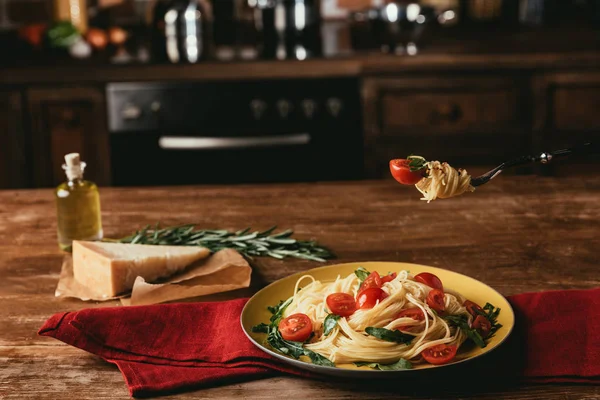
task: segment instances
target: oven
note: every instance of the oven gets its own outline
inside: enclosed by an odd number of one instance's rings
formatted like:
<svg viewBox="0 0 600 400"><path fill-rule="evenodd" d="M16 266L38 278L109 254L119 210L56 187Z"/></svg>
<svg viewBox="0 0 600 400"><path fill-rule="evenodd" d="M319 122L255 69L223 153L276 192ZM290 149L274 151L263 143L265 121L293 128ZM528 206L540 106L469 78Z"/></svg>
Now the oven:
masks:
<svg viewBox="0 0 600 400"><path fill-rule="evenodd" d="M282 182L356 179L361 177L363 163L361 106L358 80L345 78L250 81L188 82L162 84L149 82L115 83L107 85L107 96L113 184L117 186L132 185L179 185L184 184Z"/></svg>

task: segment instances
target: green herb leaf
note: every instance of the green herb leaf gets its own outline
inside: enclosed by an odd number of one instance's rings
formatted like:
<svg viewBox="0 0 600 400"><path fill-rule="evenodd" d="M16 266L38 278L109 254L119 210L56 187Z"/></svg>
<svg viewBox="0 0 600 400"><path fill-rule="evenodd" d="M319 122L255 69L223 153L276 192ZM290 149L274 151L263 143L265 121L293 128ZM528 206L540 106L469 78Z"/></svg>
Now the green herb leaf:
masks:
<svg viewBox="0 0 600 400"><path fill-rule="evenodd" d="M414 336L407 334L403 333L398 330L389 330L384 328L368 327L364 331L369 335L385 341L408 344L414 339Z"/></svg>
<svg viewBox="0 0 600 400"><path fill-rule="evenodd" d="M503 326L497 322L497 318L501 310L502 309L496 307L487 302L483 308L483 312L476 310L477 313L482 315L486 317L490 321L491 327L489 335L487 337L488 339L493 336L498 329Z"/></svg>
<svg viewBox="0 0 600 400"><path fill-rule="evenodd" d="M267 342L271 347L280 352L284 354L289 355L296 359L297 359L304 354L304 349L302 343L298 342L287 341L282 338L280 333L277 327L272 326L269 334L267 338Z"/></svg>
<svg viewBox="0 0 600 400"><path fill-rule="evenodd" d="M409 161L409 165L410 171L418 171L427 167L427 161L423 157L415 155L411 155L407 157L407 159Z"/></svg>
<svg viewBox="0 0 600 400"><path fill-rule="evenodd" d="M303 355L309 357L314 364L334 367L336 365L325 357L304 347L304 343L284 340L281 335L278 326L285 310L294 299L291 297L285 301L280 301L277 305L267 307L269 311L273 314L270 319L270 324L261 323L252 328L253 332L267 333L266 342L275 350L281 353L292 357L296 359ZM314 331L307 340L307 343L314 335Z"/></svg>
<svg viewBox="0 0 600 400"><path fill-rule="evenodd" d="M329 314L325 319L323 324L324 328L324 335L327 336L331 333L332 330L336 327L338 322L337 322L341 317L338 315L333 314Z"/></svg>
<svg viewBox="0 0 600 400"><path fill-rule="evenodd" d="M470 327L468 323L468 317L465 315L449 315L442 318L447 321L452 325L457 327L463 331L467 336L470 339L478 346L482 348L486 348L486 342L477 330Z"/></svg>
<svg viewBox="0 0 600 400"><path fill-rule="evenodd" d="M264 323L259 323L261 324L256 325L251 328L252 332L259 333L269 333L269 325L268 325Z"/></svg>
<svg viewBox="0 0 600 400"><path fill-rule="evenodd" d="M368 362L355 362L354 364L359 367L364 366L384 371L412 369L412 363L406 359L400 358L396 363L388 364L384 364Z"/></svg>
<svg viewBox="0 0 600 400"><path fill-rule="evenodd" d="M250 233L250 228L232 232L225 230L196 230L194 225L190 224L160 229L158 223L153 227L149 225L129 236L117 240L105 239L105 241L138 244L162 245L200 246L215 252L227 248L233 248L248 258L255 256L268 256L279 259L290 257L321 262L334 257L333 253L324 247L320 246L314 241L302 241L291 238L293 231L286 230L276 234L272 234L277 227L273 227L261 232L257 231Z"/></svg>
<svg viewBox="0 0 600 400"><path fill-rule="evenodd" d="M279 323L282 317L285 310L289 305L292 302L293 298L291 297L285 301L280 301L280 302L277 306L273 307L268 307L269 311L273 314L270 319L271 325L273 325L277 326Z"/></svg>
<svg viewBox="0 0 600 400"><path fill-rule="evenodd" d="M364 280L368 279L367 278L370 274L369 270L368 272L364 267L359 267L356 271L355 269L355 274L358 278L361 284Z"/></svg>
<svg viewBox="0 0 600 400"><path fill-rule="evenodd" d="M313 364L324 366L335 367L335 364L325 357L320 354L307 349L304 349L304 355L308 356L311 360Z"/></svg>

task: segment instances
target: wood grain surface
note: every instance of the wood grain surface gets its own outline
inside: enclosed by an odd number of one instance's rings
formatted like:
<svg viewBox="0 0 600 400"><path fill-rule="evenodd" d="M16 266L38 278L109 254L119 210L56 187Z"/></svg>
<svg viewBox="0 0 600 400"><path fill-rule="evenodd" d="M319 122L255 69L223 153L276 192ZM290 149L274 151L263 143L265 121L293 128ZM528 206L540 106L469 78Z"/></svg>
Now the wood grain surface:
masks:
<svg viewBox="0 0 600 400"><path fill-rule="evenodd" d="M182 81L215 81L300 78L308 78L372 76L420 72L444 73L468 70L480 73L495 70L538 70L542 69L559 70L567 68L596 69L600 64L600 55L597 51L541 52L482 54L454 54L443 50L438 53L422 54L417 57L400 57L378 53L360 53L328 59L314 59L302 61L292 60L281 61L273 60L246 62L208 62L190 65L89 65L81 66L73 65L57 66L11 67L0 68L0 84L12 85L23 84L87 84L107 82L148 81L160 81L171 80L175 77Z"/></svg>
<svg viewBox="0 0 600 400"><path fill-rule="evenodd" d="M490 285L505 295L531 291L600 287L600 177L554 178L502 176L475 192L458 198L425 203L414 188L399 185L390 180L304 184L151 188L113 188L101 190L104 230L107 237L124 236L139 227L159 221L165 224L197 222L200 227L238 229L250 226L259 230L273 225L294 229L298 238L316 238L339 256L327 263L376 260L414 262L448 269L469 275ZM130 396L117 368L90 354L36 334L38 328L53 312L116 305L56 299L54 293L63 256L56 244L56 220L52 190L0 191L0 366L0 399L125 399ZM288 377L276 377L197 390L165 397L181 399L216 398L305 398L326 399L343 398L378 399L400 398L571 399L600 399L600 387L593 385L505 383L490 378L490 385L476 390L465 380L449 387L429 384L317 381ZM315 267L317 262L261 258L255 260L251 288L210 297L224 299L250 295L259 288L291 273Z"/></svg>

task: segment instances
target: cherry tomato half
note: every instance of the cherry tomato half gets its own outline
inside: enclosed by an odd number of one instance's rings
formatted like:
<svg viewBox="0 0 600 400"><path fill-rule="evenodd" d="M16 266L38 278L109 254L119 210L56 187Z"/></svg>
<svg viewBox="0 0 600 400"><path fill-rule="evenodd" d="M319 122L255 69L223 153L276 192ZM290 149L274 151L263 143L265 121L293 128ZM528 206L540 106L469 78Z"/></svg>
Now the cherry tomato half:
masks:
<svg viewBox="0 0 600 400"><path fill-rule="evenodd" d="M402 311L398 314L396 318L401 318L405 317L407 318L411 318L415 320L421 321L425 319L425 315L421 309L417 307L413 307L413 308L406 309Z"/></svg>
<svg viewBox="0 0 600 400"><path fill-rule="evenodd" d="M290 315L290 316L280 321L278 328L284 340L303 342L309 338L313 330L312 322L306 314L300 313Z"/></svg>
<svg viewBox="0 0 600 400"><path fill-rule="evenodd" d="M476 303L469 300L465 300L463 304L463 305L471 315L475 318L480 315L477 311L479 311L483 312L482 308Z"/></svg>
<svg viewBox="0 0 600 400"><path fill-rule="evenodd" d="M445 344L440 344L435 346L428 348L421 353L424 359L431 364L438 365L445 364L451 361L455 357L457 350L457 346L449 346Z"/></svg>
<svg viewBox="0 0 600 400"><path fill-rule="evenodd" d="M422 171L410 171L409 162L407 159L394 159L389 161L389 165L391 173L395 180L402 184L409 185L413 185L420 181L423 178Z"/></svg>
<svg viewBox="0 0 600 400"><path fill-rule="evenodd" d="M431 289L427 297L426 301L430 308L438 312L441 312L445 310L445 303L444 294L441 290L435 289Z"/></svg>
<svg viewBox="0 0 600 400"><path fill-rule="evenodd" d="M352 315L356 310L356 304L353 296L349 294L345 293L334 293L327 296L326 301L327 306L330 312L339 316L346 317Z"/></svg>
<svg viewBox="0 0 600 400"><path fill-rule="evenodd" d="M419 282L438 290L443 291L443 285L440 279L435 275L431 273L425 272L418 274L414 277L415 281Z"/></svg>
<svg viewBox="0 0 600 400"><path fill-rule="evenodd" d="M363 290L370 288L381 288L382 284L382 281L380 276L378 272L375 271L369 274L369 275L363 282L359 287L357 295L358 298L360 294Z"/></svg>
<svg viewBox="0 0 600 400"><path fill-rule="evenodd" d="M381 281L382 285L387 282L389 282L396 278L397 277L397 273L394 272L394 273L389 274L385 276L381 277Z"/></svg>
<svg viewBox="0 0 600 400"><path fill-rule="evenodd" d="M356 304L357 308L362 309L370 309L374 307L377 303L377 302L382 300L386 298L387 294L381 289L372 287L372 288L365 289L360 292L357 297Z"/></svg>
<svg viewBox="0 0 600 400"><path fill-rule="evenodd" d="M489 334L491 330L491 324L489 320L484 316L480 315L478 315L472 324L472 328L476 329L480 333L483 338L486 338Z"/></svg>
<svg viewBox="0 0 600 400"><path fill-rule="evenodd" d="M410 318L417 321L422 321L425 319L425 315L421 309L417 307L407 309L403 310L397 315L396 319L403 318ZM398 326L397 330L398 329L401 330L405 330L409 329L413 326L411 325L401 325L403 326Z"/></svg>

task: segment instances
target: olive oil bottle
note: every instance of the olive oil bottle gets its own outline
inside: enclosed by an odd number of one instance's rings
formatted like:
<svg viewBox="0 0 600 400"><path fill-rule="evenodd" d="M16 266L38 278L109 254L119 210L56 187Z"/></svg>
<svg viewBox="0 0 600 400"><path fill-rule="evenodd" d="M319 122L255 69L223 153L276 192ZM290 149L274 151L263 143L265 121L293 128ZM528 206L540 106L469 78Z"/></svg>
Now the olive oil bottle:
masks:
<svg viewBox="0 0 600 400"><path fill-rule="evenodd" d="M59 247L63 250L69 250L73 240L100 240L103 236L101 217L99 191L95 183L82 179L86 163L81 161L78 153L70 153L65 156L65 163L62 167L65 171L68 181L61 184L56 188L55 193L57 208L57 226Z"/></svg>

